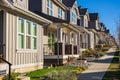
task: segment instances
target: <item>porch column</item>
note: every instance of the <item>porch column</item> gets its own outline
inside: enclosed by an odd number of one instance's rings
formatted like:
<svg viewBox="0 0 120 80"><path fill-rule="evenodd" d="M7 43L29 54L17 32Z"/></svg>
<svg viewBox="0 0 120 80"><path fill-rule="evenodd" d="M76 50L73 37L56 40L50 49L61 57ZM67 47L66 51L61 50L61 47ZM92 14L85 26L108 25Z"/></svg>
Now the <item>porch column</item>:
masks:
<svg viewBox="0 0 120 80"><path fill-rule="evenodd" d="M79 45L77 41L78 36L76 32L75 39L75 45Z"/></svg>
<svg viewBox="0 0 120 80"><path fill-rule="evenodd" d="M62 35L63 37L62 31L62 27L58 27L57 34L57 40L58 42L62 42Z"/></svg>

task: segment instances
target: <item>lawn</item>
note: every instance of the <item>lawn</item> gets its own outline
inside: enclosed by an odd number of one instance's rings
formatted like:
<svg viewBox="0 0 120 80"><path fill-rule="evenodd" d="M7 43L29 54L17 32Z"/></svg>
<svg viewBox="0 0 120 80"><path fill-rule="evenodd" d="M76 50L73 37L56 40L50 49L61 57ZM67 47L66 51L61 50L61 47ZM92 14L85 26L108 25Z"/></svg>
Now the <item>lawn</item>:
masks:
<svg viewBox="0 0 120 80"><path fill-rule="evenodd" d="M60 66L62 67L49 68L41 69L28 73L27 76L31 77L31 80L39 80L40 78L41 77L45 75L50 72L57 71L57 72L65 70L70 70L71 71L76 69L76 67L69 67L63 66L65 67Z"/></svg>
<svg viewBox="0 0 120 80"><path fill-rule="evenodd" d="M119 51L116 51L116 52L112 61L112 62L107 71L103 78L103 80L120 80L120 74L119 63L118 65L119 61Z"/></svg>

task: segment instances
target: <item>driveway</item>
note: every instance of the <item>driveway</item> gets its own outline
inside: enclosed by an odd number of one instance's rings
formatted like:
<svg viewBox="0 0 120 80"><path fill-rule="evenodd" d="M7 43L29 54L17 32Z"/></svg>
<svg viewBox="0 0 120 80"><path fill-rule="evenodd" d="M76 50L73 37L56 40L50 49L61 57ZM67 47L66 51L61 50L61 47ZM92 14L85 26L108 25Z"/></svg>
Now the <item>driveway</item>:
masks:
<svg viewBox="0 0 120 80"><path fill-rule="evenodd" d="M78 80L102 80L102 79L110 64L114 56L114 51L115 53L116 49L115 47L111 48L107 53L108 54L104 56L97 60L93 62L91 62L91 64L89 68L85 71L81 73L78 77Z"/></svg>

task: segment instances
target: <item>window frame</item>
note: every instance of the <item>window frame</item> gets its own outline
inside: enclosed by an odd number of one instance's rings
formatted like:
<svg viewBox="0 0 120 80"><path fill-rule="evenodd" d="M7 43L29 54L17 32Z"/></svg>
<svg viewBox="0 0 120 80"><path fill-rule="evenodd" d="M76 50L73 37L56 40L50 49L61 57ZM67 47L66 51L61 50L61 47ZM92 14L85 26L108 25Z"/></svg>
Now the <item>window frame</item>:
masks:
<svg viewBox="0 0 120 80"><path fill-rule="evenodd" d="M48 15L53 16L53 4L51 0L46 0L46 11Z"/></svg>
<svg viewBox="0 0 120 80"><path fill-rule="evenodd" d="M60 1L61 4L62 2L62 0L58 0Z"/></svg>
<svg viewBox="0 0 120 80"><path fill-rule="evenodd" d="M37 40L38 42L37 34L37 24L35 23L20 17L18 17L17 20L17 43L16 47L17 45L17 50L37 50L38 46L37 48ZM24 31L25 32L21 34L19 31L19 27L18 29L19 24L18 23L20 19L24 21L24 26L23 24ZM19 48L19 38L18 40L19 35L23 35L24 38L23 41L24 39L23 48ZM30 29L31 27L30 34L27 34L27 22L31 23L30 24ZM35 28L36 26L36 35L33 35L32 33L32 29L33 25L36 25ZM27 41L26 43L27 37L30 37L30 48L27 48L27 43L26 45ZM34 47L33 42L34 41L33 38L36 39L36 44L35 42L36 48L32 48Z"/></svg>
<svg viewBox="0 0 120 80"><path fill-rule="evenodd" d="M72 12L71 19L72 23L76 24L76 16L74 12Z"/></svg>
<svg viewBox="0 0 120 80"><path fill-rule="evenodd" d="M58 6L58 18L61 19L62 19L62 8L61 10Z"/></svg>

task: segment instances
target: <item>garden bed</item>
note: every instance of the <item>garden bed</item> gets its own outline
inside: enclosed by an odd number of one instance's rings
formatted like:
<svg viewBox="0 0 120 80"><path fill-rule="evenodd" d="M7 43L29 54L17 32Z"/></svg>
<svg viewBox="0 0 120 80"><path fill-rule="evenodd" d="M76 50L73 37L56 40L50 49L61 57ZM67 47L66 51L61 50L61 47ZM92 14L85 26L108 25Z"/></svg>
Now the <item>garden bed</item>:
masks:
<svg viewBox="0 0 120 80"><path fill-rule="evenodd" d="M31 80L77 80L77 74L78 74L85 70L86 68L79 67L75 67L63 66L59 66L61 67L49 68L41 69L28 73L27 76L31 77Z"/></svg>

